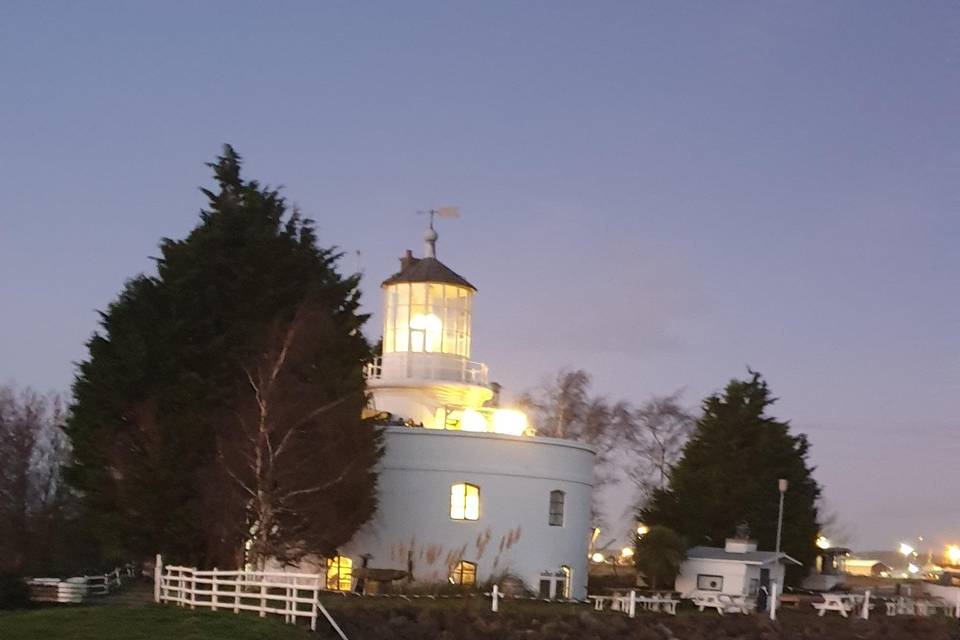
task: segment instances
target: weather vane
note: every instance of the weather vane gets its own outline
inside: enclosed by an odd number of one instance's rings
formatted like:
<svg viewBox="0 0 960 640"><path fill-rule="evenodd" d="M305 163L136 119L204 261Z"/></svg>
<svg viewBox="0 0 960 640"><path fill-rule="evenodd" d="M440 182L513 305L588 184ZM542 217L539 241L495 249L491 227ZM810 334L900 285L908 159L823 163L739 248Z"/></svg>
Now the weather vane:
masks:
<svg viewBox="0 0 960 640"><path fill-rule="evenodd" d="M434 218L437 217L451 219L459 218L459 208L454 206L447 206L434 209L417 211L417 214L429 214L430 218L429 227L424 235L425 244L425 256L429 258L436 258L436 242L438 235L434 228Z"/></svg>

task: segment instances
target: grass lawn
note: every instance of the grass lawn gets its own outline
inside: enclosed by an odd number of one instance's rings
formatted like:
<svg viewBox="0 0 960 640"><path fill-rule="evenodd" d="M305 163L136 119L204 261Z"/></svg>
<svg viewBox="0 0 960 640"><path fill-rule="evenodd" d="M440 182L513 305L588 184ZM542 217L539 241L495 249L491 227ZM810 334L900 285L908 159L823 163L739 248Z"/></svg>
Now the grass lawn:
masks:
<svg viewBox="0 0 960 640"><path fill-rule="evenodd" d="M275 618L266 619L227 612L194 611L176 607L151 605L137 608L106 606L52 607L24 611L0 612L0 639L7 640L305 640L317 640L318 636L307 629L295 627Z"/></svg>

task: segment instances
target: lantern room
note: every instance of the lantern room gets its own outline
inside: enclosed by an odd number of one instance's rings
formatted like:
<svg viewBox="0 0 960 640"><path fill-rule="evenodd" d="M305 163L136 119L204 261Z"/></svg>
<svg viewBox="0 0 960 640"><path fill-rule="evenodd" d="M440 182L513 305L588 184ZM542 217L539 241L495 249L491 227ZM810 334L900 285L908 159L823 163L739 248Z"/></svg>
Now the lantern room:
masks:
<svg viewBox="0 0 960 640"><path fill-rule="evenodd" d="M383 284L385 302L384 307L383 354L400 352L444 354L464 358L470 357L472 287L446 283L397 281L391 279ZM417 260L411 256L405 256L404 260Z"/></svg>

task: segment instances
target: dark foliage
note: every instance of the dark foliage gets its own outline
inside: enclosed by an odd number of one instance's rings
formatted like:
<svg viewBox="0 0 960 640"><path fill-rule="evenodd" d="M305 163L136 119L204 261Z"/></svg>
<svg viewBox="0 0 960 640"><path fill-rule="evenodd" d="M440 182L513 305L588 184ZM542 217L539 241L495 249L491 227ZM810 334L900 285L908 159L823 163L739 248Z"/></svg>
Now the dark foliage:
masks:
<svg viewBox="0 0 960 640"><path fill-rule="evenodd" d="M27 586L23 579L19 574L11 573L0 573L0 610L18 609L26 607L29 603L29 595Z"/></svg>

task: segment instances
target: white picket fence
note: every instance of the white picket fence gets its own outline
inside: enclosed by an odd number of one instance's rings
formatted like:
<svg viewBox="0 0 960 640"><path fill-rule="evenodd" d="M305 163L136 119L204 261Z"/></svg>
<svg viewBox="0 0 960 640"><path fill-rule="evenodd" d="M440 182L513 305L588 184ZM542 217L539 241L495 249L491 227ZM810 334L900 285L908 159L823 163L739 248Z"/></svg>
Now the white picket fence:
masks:
<svg viewBox="0 0 960 640"><path fill-rule="evenodd" d="M324 590L323 576L316 574L227 570L200 570L192 567L163 566L160 555L156 559L154 598L157 603L171 603L183 607L239 612L246 611L258 613L261 618L270 615L281 615L287 623L295 624L300 620L308 621L311 630L316 630L319 614L326 619L342 640L348 639L319 600L320 592Z"/></svg>

